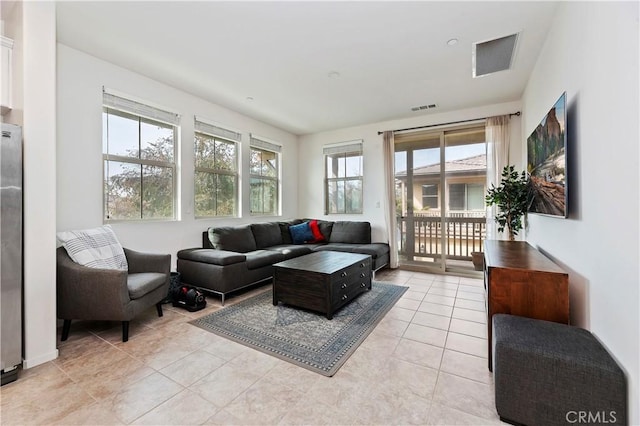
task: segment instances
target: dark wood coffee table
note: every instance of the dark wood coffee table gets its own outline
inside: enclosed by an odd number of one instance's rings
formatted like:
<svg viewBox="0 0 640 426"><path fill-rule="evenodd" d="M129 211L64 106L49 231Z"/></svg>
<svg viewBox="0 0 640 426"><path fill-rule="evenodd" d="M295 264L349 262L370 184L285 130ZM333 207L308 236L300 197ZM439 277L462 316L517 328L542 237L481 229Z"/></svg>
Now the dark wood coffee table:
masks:
<svg viewBox="0 0 640 426"><path fill-rule="evenodd" d="M280 302L296 307L307 309L324 313L329 320L333 318L334 312L351 301L360 294L371 289L372 272L371 265L371 256L359 254L329 251L321 251L274 264L273 297L273 304L276 305Z"/></svg>

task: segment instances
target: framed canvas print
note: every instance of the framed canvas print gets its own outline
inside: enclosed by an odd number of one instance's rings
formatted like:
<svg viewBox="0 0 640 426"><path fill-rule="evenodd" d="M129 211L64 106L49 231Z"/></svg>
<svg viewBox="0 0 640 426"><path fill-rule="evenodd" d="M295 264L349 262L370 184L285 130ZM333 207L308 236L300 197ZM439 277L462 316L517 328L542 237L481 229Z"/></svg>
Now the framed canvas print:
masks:
<svg viewBox="0 0 640 426"><path fill-rule="evenodd" d="M567 217L566 144L567 139L566 130L566 91L547 113L540 123L527 139L527 169L530 174L533 197L529 212L565 218Z"/></svg>

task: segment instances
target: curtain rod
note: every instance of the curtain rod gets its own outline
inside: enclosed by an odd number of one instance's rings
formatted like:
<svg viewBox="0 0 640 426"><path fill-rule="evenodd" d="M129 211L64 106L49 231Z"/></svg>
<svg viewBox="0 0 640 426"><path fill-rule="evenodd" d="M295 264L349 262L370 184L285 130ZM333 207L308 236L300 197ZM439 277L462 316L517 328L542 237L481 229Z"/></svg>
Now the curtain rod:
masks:
<svg viewBox="0 0 640 426"><path fill-rule="evenodd" d="M485 117L481 118L471 119L444 123L428 125L408 128L398 129L392 131L397 132L404 131L421 129L426 128L437 127L447 125L457 124L475 121L481 120L485 120L491 117ZM518 111L514 113L510 113L509 116L520 116L522 112ZM383 131L378 131L378 136L384 133Z"/></svg>

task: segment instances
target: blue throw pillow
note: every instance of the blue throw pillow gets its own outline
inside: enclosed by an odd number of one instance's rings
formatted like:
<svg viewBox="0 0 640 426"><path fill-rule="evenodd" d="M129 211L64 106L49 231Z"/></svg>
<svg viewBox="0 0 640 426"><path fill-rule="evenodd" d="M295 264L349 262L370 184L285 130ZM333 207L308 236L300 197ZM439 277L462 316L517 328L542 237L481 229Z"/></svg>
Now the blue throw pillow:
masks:
<svg viewBox="0 0 640 426"><path fill-rule="evenodd" d="M298 225L293 225L289 227L289 229L292 239L293 244L303 244L306 242L314 240L314 236L308 222L303 223Z"/></svg>

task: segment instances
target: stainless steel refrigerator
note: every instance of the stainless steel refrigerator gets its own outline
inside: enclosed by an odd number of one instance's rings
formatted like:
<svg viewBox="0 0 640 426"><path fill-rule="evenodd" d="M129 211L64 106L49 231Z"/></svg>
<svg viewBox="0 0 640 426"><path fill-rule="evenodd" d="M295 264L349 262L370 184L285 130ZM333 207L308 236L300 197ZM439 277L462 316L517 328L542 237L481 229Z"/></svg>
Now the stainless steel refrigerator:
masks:
<svg viewBox="0 0 640 426"><path fill-rule="evenodd" d="M22 239L23 204L22 183L23 179L22 164L22 130L19 126L7 124L1 124L2 138L0 153L0 237L1 243L0 270L1 282L0 286L1 358L1 385L9 383L17 379L19 367L22 361L22 324L23 260Z"/></svg>

